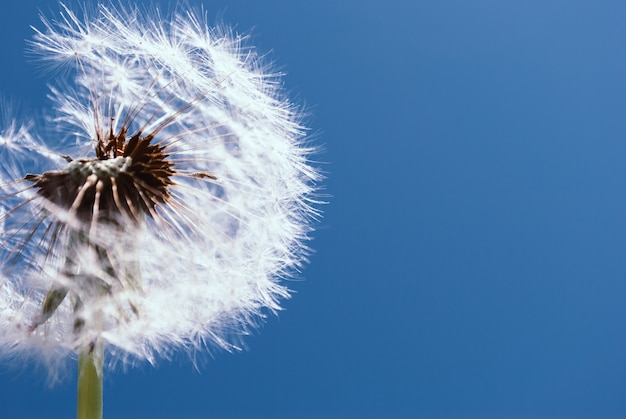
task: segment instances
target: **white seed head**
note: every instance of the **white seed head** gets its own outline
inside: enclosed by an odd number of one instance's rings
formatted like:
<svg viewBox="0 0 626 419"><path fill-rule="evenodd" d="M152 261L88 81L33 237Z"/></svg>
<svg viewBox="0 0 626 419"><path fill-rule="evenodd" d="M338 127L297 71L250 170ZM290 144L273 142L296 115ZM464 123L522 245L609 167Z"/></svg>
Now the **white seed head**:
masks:
<svg viewBox="0 0 626 419"><path fill-rule="evenodd" d="M252 49L226 30L210 28L202 18L191 12L153 20L137 11L100 7L96 13L80 17L64 6L59 21L43 20L43 29L37 30L31 47L48 63L63 65L66 79L51 86L54 114L38 132L45 132L41 140L30 134L29 126L9 121L0 134L0 151L6 166L0 173L0 251L2 274L0 286L0 349L6 355L34 355L47 360L63 358L98 340L106 342L111 361L154 360L179 348L199 348L209 344L228 349L237 348L237 336L246 332L267 311L279 310L279 301L290 294L280 280L290 277L305 259L311 218L317 215L312 198L318 174L307 160L313 149L306 147L298 110L282 95L278 78L266 72Z"/></svg>

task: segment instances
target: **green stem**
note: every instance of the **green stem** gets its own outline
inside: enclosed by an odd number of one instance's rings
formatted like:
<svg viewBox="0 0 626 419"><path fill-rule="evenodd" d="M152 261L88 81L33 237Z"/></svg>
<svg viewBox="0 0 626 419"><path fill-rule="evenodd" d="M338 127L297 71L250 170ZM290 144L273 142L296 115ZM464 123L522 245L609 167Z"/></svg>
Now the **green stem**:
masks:
<svg viewBox="0 0 626 419"><path fill-rule="evenodd" d="M103 407L102 388L104 345L100 343L91 344L91 345L80 353L79 357L78 380L77 411L77 419L101 419Z"/></svg>

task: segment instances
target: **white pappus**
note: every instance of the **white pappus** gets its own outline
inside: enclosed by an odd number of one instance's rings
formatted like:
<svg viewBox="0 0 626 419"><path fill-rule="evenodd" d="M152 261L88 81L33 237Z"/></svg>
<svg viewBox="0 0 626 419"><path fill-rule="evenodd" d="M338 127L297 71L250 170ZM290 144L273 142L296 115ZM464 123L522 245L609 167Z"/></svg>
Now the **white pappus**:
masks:
<svg viewBox="0 0 626 419"><path fill-rule="evenodd" d="M95 12L77 15L63 5L60 17L37 28L30 47L46 65L60 72L50 91L53 115L33 133L28 124L6 119L0 130L0 152L4 166L0 172L0 350L5 356L30 355L49 361L66 357L95 342L104 342L110 361L146 360L151 362L180 348L198 348L214 345L228 349L236 348L237 336L246 331L267 310L279 310L279 301L290 294L282 281L292 276L306 259L311 222L319 213L314 197L319 174L309 160L314 148L307 146L299 111L282 92L279 76L268 72L256 53L228 30L210 28L202 14L182 13L151 18L135 8L99 6Z"/></svg>

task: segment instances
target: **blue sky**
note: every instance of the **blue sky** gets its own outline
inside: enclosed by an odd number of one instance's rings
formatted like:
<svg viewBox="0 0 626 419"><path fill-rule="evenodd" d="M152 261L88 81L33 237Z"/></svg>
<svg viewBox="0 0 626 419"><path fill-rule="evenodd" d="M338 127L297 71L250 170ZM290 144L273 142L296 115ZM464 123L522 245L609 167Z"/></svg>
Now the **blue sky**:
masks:
<svg viewBox="0 0 626 419"><path fill-rule="evenodd" d="M184 355L158 365L108 373L105 384L105 416L113 418L374 417L544 417L617 418L626 416L626 147L625 135L626 87L626 4L618 1L399 1L220 1L203 2L209 14L252 34L259 49L268 52L286 74L285 87L310 110L312 133L325 148L326 192L332 196L311 245L317 250L299 280L290 285L297 292L282 311L246 340L247 350L239 354L216 353L196 372ZM40 9L49 16L58 9L51 1L27 1L1 7L0 24L3 64L0 68L0 94L33 111L45 106L46 82L50 77L23 52ZM0 369L1 417L73 417L75 380L47 389L42 371Z"/></svg>

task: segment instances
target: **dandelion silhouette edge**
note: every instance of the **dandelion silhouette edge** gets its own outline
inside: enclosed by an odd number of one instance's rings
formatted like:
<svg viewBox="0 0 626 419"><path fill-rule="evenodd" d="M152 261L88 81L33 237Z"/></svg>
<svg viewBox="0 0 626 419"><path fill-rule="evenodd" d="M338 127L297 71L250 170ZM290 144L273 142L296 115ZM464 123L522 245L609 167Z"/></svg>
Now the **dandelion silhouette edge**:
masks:
<svg viewBox="0 0 626 419"><path fill-rule="evenodd" d="M210 27L202 13L186 12L155 20L138 9L99 5L96 12L77 15L64 5L57 21L43 20L43 29L36 29L31 48L48 67L59 67L61 76L50 89L53 110L44 127L8 119L0 129L0 154L6 163L0 171L0 226L2 281L0 289L0 350L4 356L33 356L52 365L94 342L106 342L107 362L154 361L181 348L237 348L238 337L256 323L266 310L280 310L279 301L290 295L282 280L292 277L306 259L311 220L318 214L313 197L319 174L308 159L315 150L307 145L299 110L284 96L278 75L270 73L254 50L244 45L245 40L224 29Z"/></svg>

